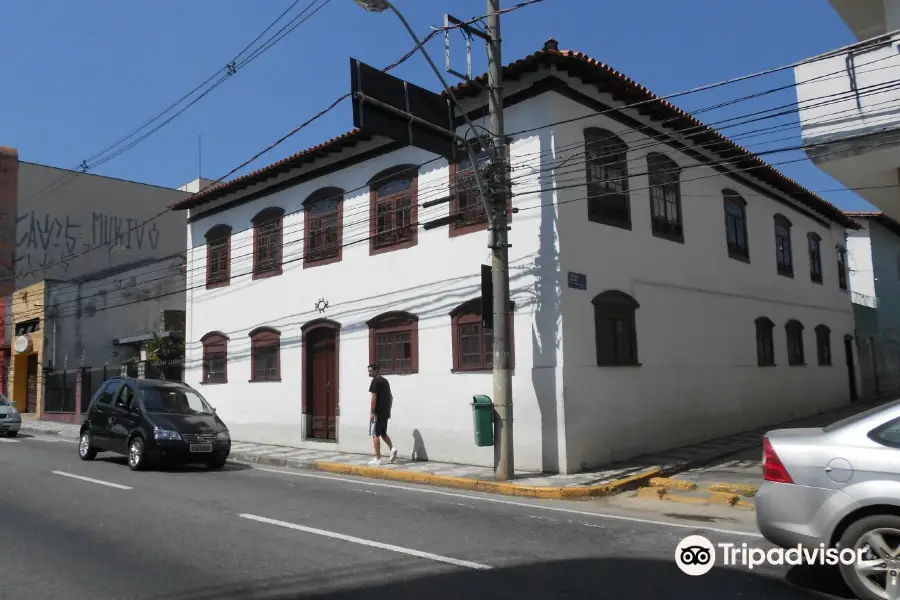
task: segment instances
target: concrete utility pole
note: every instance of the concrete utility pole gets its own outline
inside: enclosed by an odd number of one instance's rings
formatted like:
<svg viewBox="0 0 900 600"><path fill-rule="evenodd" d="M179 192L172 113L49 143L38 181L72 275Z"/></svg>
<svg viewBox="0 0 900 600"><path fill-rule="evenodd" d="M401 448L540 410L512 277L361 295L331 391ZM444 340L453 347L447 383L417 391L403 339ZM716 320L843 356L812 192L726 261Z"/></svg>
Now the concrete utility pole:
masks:
<svg viewBox="0 0 900 600"><path fill-rule="evenodd" d="M502 70L500 24L500 0L488 0L488 84L490 126L492 141L492 175L491 180L492 204L491 234L493 301L493 393L497 417L495 443L495 478L501 480L514 479L513 412L510 335L510 295L508 245L506 163L507 158L503 119Z"/></svg>

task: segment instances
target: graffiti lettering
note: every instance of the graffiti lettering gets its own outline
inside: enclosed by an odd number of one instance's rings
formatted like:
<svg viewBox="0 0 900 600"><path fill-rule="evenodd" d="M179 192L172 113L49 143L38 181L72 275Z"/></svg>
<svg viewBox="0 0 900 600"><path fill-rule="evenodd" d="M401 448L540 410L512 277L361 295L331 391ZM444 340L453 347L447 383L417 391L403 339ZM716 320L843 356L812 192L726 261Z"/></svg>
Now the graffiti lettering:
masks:
<svg viewBox="0 0 900 600"><path fill-rule="evenodd" d="M36 217L32 211L17 217L16 221L18 236L16 246L20 248L48 251L52 248L64 248L70 253L74 251L78 236L79 225L72 222L71 217L66 217L64 223L58 218L46 214L41 218Z"/></svg>
<svg viewBox="0 0 900 600"><path fill-rule="evenodd" d="M105 245L116 246L128 249L143 249L145 240L149 243L150 249L156 250L159 239L159 231L155 223L148 223L129 218L125 218L98 213L92 213L92 232L94 245Z"/></svg>

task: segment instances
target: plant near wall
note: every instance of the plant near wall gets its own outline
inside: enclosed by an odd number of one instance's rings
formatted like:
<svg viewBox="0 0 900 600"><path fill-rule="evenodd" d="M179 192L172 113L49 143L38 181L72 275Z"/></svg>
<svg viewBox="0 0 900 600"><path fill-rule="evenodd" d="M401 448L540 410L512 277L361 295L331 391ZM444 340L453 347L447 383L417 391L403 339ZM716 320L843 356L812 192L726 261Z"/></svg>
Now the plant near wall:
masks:
<svg viewBox="0 0 900 600"><path fill-rule="evenodd" d="M146 348L148 360L167 360L181 357L184 351L184 347L182 342L174 340L170 337L161 337L154 332L152 339L148 342Z"/></svg>

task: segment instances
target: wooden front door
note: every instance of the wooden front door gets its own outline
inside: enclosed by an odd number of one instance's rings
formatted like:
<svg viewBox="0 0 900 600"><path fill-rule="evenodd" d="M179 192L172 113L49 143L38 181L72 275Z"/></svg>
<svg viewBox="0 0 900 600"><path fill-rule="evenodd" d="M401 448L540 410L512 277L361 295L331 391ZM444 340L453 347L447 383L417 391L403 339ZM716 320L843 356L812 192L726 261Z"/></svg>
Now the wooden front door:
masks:
<svg viewBox="0 0 900 600"><path fill-rule="evenodd" d="M338 402L337 387L337 331L329 328L317 328L308 332L306 341L307 349L307 360L305 376L309 408L311 415L311 439L336 440L336 422Z"/></svg>

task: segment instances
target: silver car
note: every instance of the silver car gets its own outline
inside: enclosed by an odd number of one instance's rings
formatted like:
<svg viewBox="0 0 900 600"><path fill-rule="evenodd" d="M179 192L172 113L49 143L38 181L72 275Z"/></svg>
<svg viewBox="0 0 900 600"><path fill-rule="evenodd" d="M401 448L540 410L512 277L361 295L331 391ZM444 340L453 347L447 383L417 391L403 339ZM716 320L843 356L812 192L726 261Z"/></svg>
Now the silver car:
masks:
<svg viewBox="0 0 900 600"><path fill-rule="evenodd" d="M0 435L5 435L9 437L14 437L17 435L21 425L21 415L13 404L2 394L0 394Z"/></svg>
<svg viewBox="0 0 900 600"><path fill-rule="evenodd" d="M764 481L756 496L757 522L759 530L767 540L784 548L851 548L864 553L863 561L854 565L840 565L841 574L848 585L862 600L900 599L900 399L849 417L823 428L780 429L768 432L764 439Z"/></svg>

